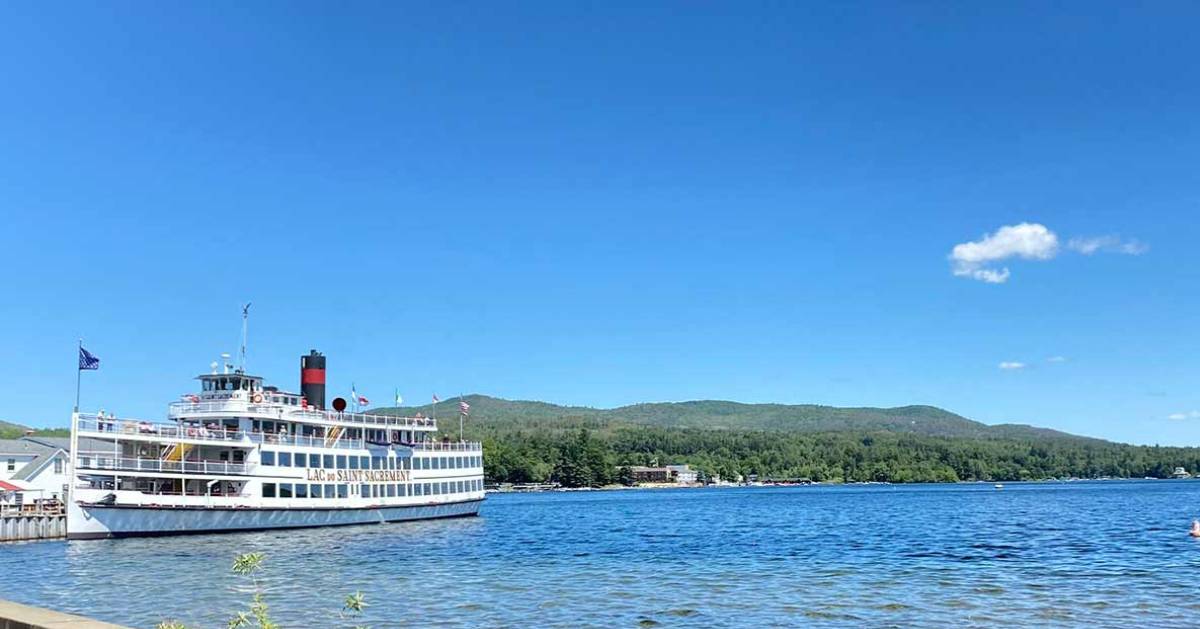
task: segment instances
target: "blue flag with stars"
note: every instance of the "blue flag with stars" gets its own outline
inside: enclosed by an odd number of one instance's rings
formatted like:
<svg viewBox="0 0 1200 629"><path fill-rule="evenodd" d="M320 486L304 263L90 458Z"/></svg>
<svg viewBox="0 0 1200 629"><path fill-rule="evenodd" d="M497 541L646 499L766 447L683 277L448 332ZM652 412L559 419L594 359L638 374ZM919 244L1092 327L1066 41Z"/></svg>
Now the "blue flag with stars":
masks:
<svg viewBox="0 0 1200 629"><path fill-rule="evenodd" d="M81 346L79 349L79 370L98 370L100 362L99 358L93 355Z"/></svg>

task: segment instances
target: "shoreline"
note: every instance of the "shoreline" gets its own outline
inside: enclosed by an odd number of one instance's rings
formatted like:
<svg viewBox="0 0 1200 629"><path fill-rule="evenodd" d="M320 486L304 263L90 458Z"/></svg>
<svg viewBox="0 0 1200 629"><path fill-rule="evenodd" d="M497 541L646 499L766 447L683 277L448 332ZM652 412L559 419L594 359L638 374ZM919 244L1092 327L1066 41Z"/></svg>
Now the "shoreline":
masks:
<svg viewBox="0 0 1200 629"><path fill-rule="evenodd" d="M762 488L767 487L855 487L878 486L915 486L986 485L997 486L1024 484L1041 484L1058 483L1062 484L1102 482L1188 481L1200 481L1200 475L1189 478L1116 478L1112 477L1060 479L1056 478L1000 481L904 482L871 481L863 482L775 482L728 484L678 484L650 483L632 486L618 485L609 485L598 487L579 487L575 488L557 487L509 489L486 489L485 494L561 493L601 491L713 489Z"/></svg>

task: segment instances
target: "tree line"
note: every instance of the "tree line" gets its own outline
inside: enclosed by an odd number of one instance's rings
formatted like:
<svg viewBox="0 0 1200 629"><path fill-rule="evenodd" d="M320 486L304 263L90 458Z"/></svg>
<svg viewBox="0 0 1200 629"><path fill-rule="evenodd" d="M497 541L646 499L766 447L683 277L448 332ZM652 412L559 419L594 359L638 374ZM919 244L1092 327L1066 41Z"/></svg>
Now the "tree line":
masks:
<svg viewBox="0 0 1200 629"><path fill-rule="evenodd" d="M1018 439L943 437L903 433L873 432L800 433L666 428L635 425L587 425L492 429L478 435L484 442L486 479L491 482L557 482L567 487L597 487L628 479L627 466L658 464L689 464L704 476L718 475L727 480L754 475L760 478L801 479L824 482L904 482L1011 481L1056 478L1168 478L1178 466L1193 472L1200 470L1200 448L1135 446L1082 438Z"/></svg>

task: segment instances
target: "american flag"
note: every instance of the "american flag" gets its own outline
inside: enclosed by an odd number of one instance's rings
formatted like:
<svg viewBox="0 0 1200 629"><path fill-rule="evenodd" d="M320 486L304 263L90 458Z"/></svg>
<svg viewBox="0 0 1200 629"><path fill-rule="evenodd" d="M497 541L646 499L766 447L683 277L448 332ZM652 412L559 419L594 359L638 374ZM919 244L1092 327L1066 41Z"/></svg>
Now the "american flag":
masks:
<svg viewBox="0 0 1200 629"><path fill-rule="evenodd" d="M460 411L462 415L469 415L470 405L464 401L460 401Z"/></svg>
<svg viewBox="0 0 1200 629"><path fill-rule="evenodd" d="M100 362L99 358L93 355L81 346L79 349L79 370L98 370Z"/></svg>

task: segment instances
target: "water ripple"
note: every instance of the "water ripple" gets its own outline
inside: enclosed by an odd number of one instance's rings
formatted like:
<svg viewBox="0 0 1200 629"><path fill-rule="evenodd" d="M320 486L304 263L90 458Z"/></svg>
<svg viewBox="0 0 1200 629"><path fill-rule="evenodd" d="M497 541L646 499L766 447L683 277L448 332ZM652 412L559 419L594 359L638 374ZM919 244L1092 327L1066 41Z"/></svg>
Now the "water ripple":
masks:
<svg viewBox="0 0 1200 629"><path fill-rule="evenodd" d="M784 627L805 624L853 627L1187 625L1199 609L1184 577L1200 568L1200 544L1185 535L1200 489L1200 481L1048 484L1009 484L999 493L988 485L825 487L503 495L490 497L480 518L360 527L169 538L0 545L0 596L146 628L169 616L200 627L220 627L247 598L251 587L228 572L234 554L258 550L269 556L261 578L272 608L286 627L339 626L341 597L360 589L370 602L366 625L386 627L416 624L455 627Z"/></svg>

